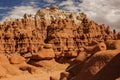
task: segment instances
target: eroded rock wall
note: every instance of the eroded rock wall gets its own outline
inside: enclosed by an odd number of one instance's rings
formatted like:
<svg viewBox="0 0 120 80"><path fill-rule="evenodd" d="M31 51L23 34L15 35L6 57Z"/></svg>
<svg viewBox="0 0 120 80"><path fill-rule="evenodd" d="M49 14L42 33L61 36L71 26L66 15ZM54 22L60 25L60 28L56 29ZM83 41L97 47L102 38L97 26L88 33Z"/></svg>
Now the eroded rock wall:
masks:
<svg viewBox="0 0 120 80"><path fill-rule="evenodd" d="M32 46L33 51L36 53L38 52L41 46L42 45L46 43L52 44L55 52L63 52L66 50L73 50L77 52L78 51L80 47L85 46L93 45L102 41L117 39L117 37L115 31L111 31L110 27L105 27L105 25L104 24L100 25L93 21L88 18L87 17L84 13L74 12L75 13L64 11L65 10L60 10L57 6L53 6L53 7L40 10L34 16L29 14L25 14L22 19L12 19L9 21L5 21L4 24L0 24L0 39L1 45L0 43L1 48L0 52L2 53L9 54L17 52L20 53L26 52L26 47L28 46Z"/></svg>

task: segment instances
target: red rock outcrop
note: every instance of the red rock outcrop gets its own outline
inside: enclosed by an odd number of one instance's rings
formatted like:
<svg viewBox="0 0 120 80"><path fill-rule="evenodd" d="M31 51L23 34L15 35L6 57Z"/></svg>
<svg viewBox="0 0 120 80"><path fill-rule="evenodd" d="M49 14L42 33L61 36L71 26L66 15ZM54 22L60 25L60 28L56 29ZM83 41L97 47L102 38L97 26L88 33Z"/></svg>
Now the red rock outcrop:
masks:
<svg viewBox="0 0 120 80"><path fill-rule="evenodd" d="M93 56L92 56L88 62L86 63L85 64L82 69L82 70L79 71L78 74L77 73L74 77L74 79L73 79L72 78L70 79L68 80L86 80L95 80L93 79L92 79L95 75L109 63L110 63L110 62L115 56L119 54L120 51L118 50L113 50L115 51L111 50L106 50L108 51L101 51L97 53ZM101 75L104 77L104 76L102 73Z"/></svg>
<svg viewBox="0 0 120 80"><path fill-rule="evenodd" d="M74 12L68 12L64 10L60 10L57 6L52 6L54 7L39 10L36 14L36 15L33 16L29 14L25 14L22 19L15 19L8 21L6 21L2 24L0 24L0 54L4 54L4 58L0 56L0 61L3 60L0 64L0 70L3 74L4 75L0 74L0 77L4 76L5 73L6 75L6 69L8 70L10 74L18 73L17 72L16 68L16 72L12 72L12 68L13 69L17 67L21 70L26 70L31 73L34 73L36 69L34 66L50 67L54 65L52 64L57 64L57 62L65 63L67 62L72 64L70 65L74 65L74 60L76 64L77 63L82 62L83 65L84 61L89 59L90 61L95 58L94 54L99 51L109 53L105 50L108 49L120 49L120 41L118 40L120 35L114 30L112 31L109 26L107 28L104 24L100 25L93 21L88 18L87 18L86 14L77 12L73 13ZM95 73L92 74L92 68L97 68L91 63L87 63L91 65L91 66L90 70L88 70L88 75L95 75L93 74ZM82 69L83 72L77 72L81 75L83 75L83 80L85 76L85 78L87 77L83 74L85 69L89 69L90 66L87 66ZM76 70L72 70L75 75L78 68L74 69ZM79 76L75 76L75 80L78 80ZM84 66L78 66L82 68ZM67 76L63 74L65 77L69 77ZM15 54L19 54L19 56L17 55ZM99 55L100 57L101 59L101 55ZM5 66L9 66L9 68L7 67Z"/></svg>
<svg viewBox="0 0 120 80"><path fill-rule="evenodd" d="M104 26L106 25L100 25L89 19L87 17L84 13L73 13L62 10L60 10L55 6L51 7L53 8L42 9L44 10L39 10L35 16L29 15L30 14L25 14L23 17L23 19L15 19L11 21L5 21L4 24L0 24L0 31L1 53L9 54L17 52L20 53L26 52L26 47L30 45L32 46L34 52L36 53L38 52L41 45L45 43L43 42L47 43L52 44L53 48L55 52L60 52L64 51L62 48L62 46L64 46L68 49L67 50L72 47L74 51L76 48L76 51L80 47L84 45L92 45L97 43L101 41L105 41L110 39L115 39L115 33L112 31L111 30L109 26L107 27Z"/></svg>

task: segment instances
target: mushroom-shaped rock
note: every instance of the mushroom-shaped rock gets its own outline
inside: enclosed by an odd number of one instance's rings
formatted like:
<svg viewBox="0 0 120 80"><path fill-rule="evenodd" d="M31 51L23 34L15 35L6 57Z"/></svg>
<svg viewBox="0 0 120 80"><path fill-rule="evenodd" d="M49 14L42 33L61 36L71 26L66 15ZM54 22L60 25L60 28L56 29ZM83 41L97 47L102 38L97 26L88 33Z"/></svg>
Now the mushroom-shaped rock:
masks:
<svg viewBox="0 0 120 80"><path fill-rule="evenodd" d="M51 59L55 57L55 53L54 53L53 49L45 49L43 48L42 50L37 53L38 54L33 55L32 59L38 60L47 59Z"/></svg>

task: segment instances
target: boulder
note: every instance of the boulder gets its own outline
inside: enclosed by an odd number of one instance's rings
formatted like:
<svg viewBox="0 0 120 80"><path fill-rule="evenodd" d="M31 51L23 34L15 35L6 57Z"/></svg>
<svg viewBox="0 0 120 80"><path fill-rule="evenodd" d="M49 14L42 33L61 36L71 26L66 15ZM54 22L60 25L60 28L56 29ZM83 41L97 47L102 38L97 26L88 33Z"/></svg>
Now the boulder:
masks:
<svg viewBox="0 0 120 80"><path fill-rule="evenodd" d="M64 57L69 58L73 58L77 56L77 52L75 51L69 51L61 53L61 57L63 54Z"/></svg>
<svg viewBox="0 0 120 80"><path fill-rule="evenodd" d="M34 74L36 72L37 68L36 67L31 65L24 62L25 63L18 64L14 64L14 66L15 66L19 69L23 71L27 71L32 74Z"/></svg>
<svg viewBox="0 0 120 80"><path fill-rule="evenodd" d="M118 54L114 57L113 57L111 61L110 59L110 62L106 64L106 66L101 69L91 80L119 80L120 78L120 53Z"/></svg>
<svg viewBox="0 0 120 80"><path fill-rule="evenodd" d="M33 66L26 64L27 65L22 65L18 68L23 71L27 71L32 74L34 74L36 72L37 68Z"/></svg>
<svg viewBox="0 0 120 80"><path fill-rule="evenodd" d="M44 60L48 59L51 59L55 57L55 53L54 53L53 49L45 49L43 48L42 50L37 53L38 54L33 55L32 59L39 60L46 59Z"/></svg>
<svg viewBox="0 0 120 80"><path fill-rule="evenodd" d="M58 58L62 56L61 53L62 52L55 52L55 58Z"/></svg>
<svg viewBox="0 0 120 80"><path fill-rule="evenodd" d="M11 56L9 60L11 64L19 64L25 62L25 58L17 54L15 54Z"/></svg>
<svg viewBox="0 0 120 80"><path fill-rule="evenodd" d="M85 52L80 52L76 58L74 59L77 61L81 62L85 61L87 57L87 53Z"/></svg>
<svg viewBox="0 0 120 80"><path fill-rule="evenodd" d="M106 42L107 48L110 49L114 50L115 49L119 49L120 51L120 40L109 40L107 41Z"/></svg>
<svg viewBox="0 0 120 80"><path fill-rule="evenodd" d="M51 68L57 65L57 62L53 59L51 60L42 60L35 62L31 62L32 65L39 67L44 67Z"/></svg>
<svg viewBox="0 0 120 80"><path fill-rule="evenodd" d="M98 44L97 47L99 51L103 51L107 49L106 44L103 42L102 42Z"/></svg>
<svg viewBox="0 0 120 80"><path fill-rule="evenodd" d="M99 51L103 51L107 49L106 46L107 45L103 42L102 42L100 43L99 43L93 46L83 47L85 48L85 52L87 52L87 54L93 54Z"/></svg>
<svg viewBox="0 0 120 80"><path fill-rule="evenodd" d="M7 74L12 75L17 75L21 74L21 72L18 68L18 67L15 66L10 64L6 64L1 66L4 67L7 72Z"/></svg>
<svg viewBox="0 0 120 80"><path fill-rule="evenodd" d="M53 48L52 45L53 44L46 44L43 46L45 49L49 49Z"/></svg>
<svg viewBox="0 0 120 80"><path fill-rule="evenodd" d="M5 55L1 54L0 55L0 63L1 69L3 66L4 69L2 70L6 70L6 73L10 75L17 75L21 73L21 71L15 66L11 64L10 63L8 59ZM2 72L2 71L1 70L1 72Z"/></svg>
<svg viewBox="0 0 120 80"><path fill-rule="evenodd" d="M69 51L68 54L68 56L66 55L65 57L76 57L77 56L77 52L75 51Z"/></svg>
<svg viewBox="0 0 120 80"><path fill-rule="evenodd" d="M101 51L96 53L86 62L81 70L80 69L76 75L73 76L75 77L71 80L81 80L79 79L84 80L92 80L93 77L105 66L118 54L119 54L120 51L118 50L107 50L105 51Z"/></svg>
<svg viewBox="0 0 120 80"><path fill-rule="evenodd" d="M63 71L65 72L61 72L60 75L60 80L67 80L68 75L69 77L69 72Z"/></svg>

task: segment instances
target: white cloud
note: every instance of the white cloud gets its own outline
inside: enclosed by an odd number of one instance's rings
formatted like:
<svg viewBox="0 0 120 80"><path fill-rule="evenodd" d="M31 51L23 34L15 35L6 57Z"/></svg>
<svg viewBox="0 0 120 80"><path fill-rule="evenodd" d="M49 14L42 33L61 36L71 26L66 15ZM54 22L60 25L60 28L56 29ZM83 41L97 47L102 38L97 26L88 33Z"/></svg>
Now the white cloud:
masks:
<svg viewBox="0 0 120 80"><path fill-rule="evenodd" d="M42 1L47 2L47 4L44 4L44 6L49 5L48 3L52 3L51 4L57 2L58 6L63 7L63 9L71 11L77 11L81 10L81 11L86 13L90 19L91 18L93 20L94 20L99 23L102 24L110 25L113 28L117 29L117 31L120 31L120 21L119 23L120 19L120 0L82 0L82 4L80 1L81 0L77 1L79 0L64 0L60 1L56 0L44 0ZM4 17L4 20L11 17L17 18L21 18L25 13L35 14L38 9L36 6L38 2L37 1L35 2L34 0L30 0L30 2L28 2L26 6L23 4L20 6L15 6L9 13L8 11L8 16ZM0 7L0 9L4 9L6 8ZM42 2L41 4L43 4Z"/></svg>
<svg viewBox="0 0 120 80"><path fill-rule="evenodd" d="M74 0L64 0L66 1L62 1L58 6L63 7L63 9L67 10L73 12L71 11L75 12L81 9L79 8L78 3L79 2L74 2Z"/></svg>
<svg viewBox="0 0 120 80"><path fill-rule="evenodd" d="M44 0L45 2L50 3L55 3L57 1L53 0Z"/></svg>
<svg viewBox="0 0 120 80"><path fill-rule="evenodd" d="M70 5L66 6L64 6L64 9L70 11L71 12L75 12L79 10L79 8L73 5L72 6Z"/></svg>
<svg viewBox="0 0 120 80"><path fill-rule="evenodd" d="M94 20L100 23L105 23L103 24L109 25L113 28L116 28L118 32L119 30L120 32L120 22L119 24L120 18L120 7L119 3L120 5L120 0L83 0L83 3L79 4L79 6L83 12L85 12L88 16L89 17Z"/></svg>
<svg viewBox="0 0 120 80"><path fill-rule="evenodd" d="M65 0L67 1L63 1L58 5L61 6L72 6L73 5L73 1L71 0Z"/></svg>
<svg viewBox="0 0 120 80"><path fill-rule="evenodd" d="M9 9L9 7L0 7L0 9L4 9L2 10L6 9Z"/></svg>
<svg viewBox="0 0 120 80"><path fill-rule="evenodd" d="M119 23L120 19L120 0L82 0L82 3L78 2L75 2L75 0L64 0L66 1L62 1L59 5L60 6L65 6L62 8L70 11L76 11L80 10L85 13L87 14L87 16L93 20L94 20L99 23L102 24L110 25L111 27L117 29L117 31L120 31L120 21Z"/></svg>
<svg viewBox="0 0 120 80"><path fill-rule="evenodd" d="M4 22L6 19L15 18L22 18L25 13L30 14L34 14L32 15L36 14L37 10L41 9L36 6L38 2L32 0L28 0L30 1L28 2L27 3L23 1L20 6L16 6L10 7L11 9L12 10L6 13L8 14L3 15L2 21L0 22Z"/></svg>
<svg viewBox="0 0 120 80"><path fill-rule="evenodd" d="M5 16L5 14L0 14L0 16Z"/></svg>
<svg viewBox="0 0 120 80"><path fill-rule="evenodd" d="M120 21L120 10L115 9L117 10L112 10L111 13L109 13L106 17L107 20L112 23L119 21Z"/></svg>
<svg viewBox="0 0 120 80"><path fill-rule="evenodd" d="M36 5L38 3L33 1L32 1L28 3L30 3L30 5Z"/></svg>
<svg viewBox="0 0 120 80"><path fill-rule="evenodd" d="M31 14L35 14L37 12L38 8L35 8L31 6L15 6L9 13L8 11L8 16L3 17L3 20L1 21L3 21L10 18L22 18L25 13Z"/></svg>

